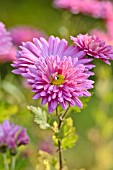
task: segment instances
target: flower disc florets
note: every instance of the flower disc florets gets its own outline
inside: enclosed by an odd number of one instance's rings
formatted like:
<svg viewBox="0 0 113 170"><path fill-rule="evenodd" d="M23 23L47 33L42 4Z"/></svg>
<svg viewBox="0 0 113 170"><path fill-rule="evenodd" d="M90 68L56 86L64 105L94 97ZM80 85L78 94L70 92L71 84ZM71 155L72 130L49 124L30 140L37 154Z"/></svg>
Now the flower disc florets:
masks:
<svg viewBox="0 0 113 170"><path fill-rule="evenodd" d="M72 57L65 57L67 56L62 57L62 59L58 56L49 56L45 58L41 57L40 57L36 63L36 65L35 63L36 68L29 68L29 71L24 75L27 79L28 83L32 84L32 91L36 93L33 98L36 99L42 98L42 105L48 103L48 109L49 113L52 113L56 108L59 103L65 110L67 108L68 104L72 106L77 106L81 108L82 107L82 103L79 99L78 97L86 96L90 96L90 93L86 90L93 88L92 83L93 85L93 81L87 79L90 75L85 73L85 66L81 64L77 64L78 60L77 58L75 59L70 58Z"/></svg>

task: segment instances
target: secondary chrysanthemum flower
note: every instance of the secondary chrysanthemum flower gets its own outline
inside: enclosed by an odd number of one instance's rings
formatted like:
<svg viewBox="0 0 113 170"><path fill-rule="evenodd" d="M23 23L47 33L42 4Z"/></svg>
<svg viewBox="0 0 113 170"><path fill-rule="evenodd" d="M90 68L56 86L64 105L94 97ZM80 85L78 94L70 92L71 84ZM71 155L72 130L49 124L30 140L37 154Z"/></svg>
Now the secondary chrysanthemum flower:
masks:
<svg viewBox="0 0 113 170"><path fill-rule="evenodd" d="M94 35L105 41L107 44L110 44L110 41L112 41L112 39L109 34L108 32L105 32L101 30L95 29L94 29L90 31L91 35Z"/></svg>
<svg viewBox="0 0 113 170"><path fill-rule="evenodd" d="M21 145L25 145L29 143L29 138L27 134L26 129L24 129L21 127L17 125L12 124L14 123L10 124L11 123L7 120L6 120L1 124L0 125L0 151L3 151L5 149L9 149L14 151L18 147Z"/></svg>
<svg viewBox="0 0 113 170"><path fill-rule="evenodd" d="M29 26L18 26L16 27L15 27L10 30L12 38L13 43L17 46L21 45L22 43L23 42L32 41L35 36L35 38L46 37L45 33L44 33L41 31L36 29Z"/></svg>
<svg viewBox="0 0 113 170"><path fill-rule="evenodd" d="M71 35L71 40L74 40L72 41L89 55L89 56L103 60L105 63L110 64L109 60L113 60L113 49L111 45L106 45L105 42L98 37L97 37L94 35L89 36L88 34L83 35L81 34L80 34L76 37L72 37Z"/></svg>
<svg viewBox="0 0 113 170"><path fill-rule="evenodd" d="M89 74L84 73L85 69L85 66L81 64L77 64L78 60L77 58L73 59L70 57L62 57L62 61L59 56L55 56L51 55L52 56L47 56L46 58L40 57L35 64L36 68L31 67L28 72L24 75L27 79L28 83L32 84L32 91L35 92L34 99L38 99L41 98L42 100L42 105L44 105L48 102L48 109L49 113L51 113L55 110L59 103L64 109L67 109L68 105L80 107L81 108L82 107L82 103L79 99L79 97L86 96L90 96L90 93L86 90L93 88L93 82L94 81L88 80Z"/></svg>
<svg viewBox="0 0 113 170"><path fill-rule="evenodd" d="M43 38L39 38L41 39L39 40L35 38L33 39L33 43L31 42L27 42L22 44L24 45L20 47L21 49L17 54L17 61L13 62L15 63L11 65L16 68L13 72L16 74L20 74L24 76L25 72L26 74L27 72L31 66L34 68L36 67L35 64L40 57L46 58L47 56L51 56L51 55L55 56L59 56L62 61L62 57L67 56L67 57L69 56L73 58L78 58L78 64L83 63L85 66L85 70L91 74L93 74L89 72L90 69L94 67L95 66L91 64L87 64L87 63L92 61L92 59L84 59L86 52L85 52L78 47L74 46L68 46L68 42L64 39L60 40L58 37L50 36L50 37L48 40L48 41Z"/></svg>
<svg viewBox="0 0 113 170"><path fill-rule="evenodd" d="M11 40L12 40L9 32L7 31L6 30L4 25L1 21L0 24L0 55L4 55L4 54L8 53L12 45Z"/></svg>

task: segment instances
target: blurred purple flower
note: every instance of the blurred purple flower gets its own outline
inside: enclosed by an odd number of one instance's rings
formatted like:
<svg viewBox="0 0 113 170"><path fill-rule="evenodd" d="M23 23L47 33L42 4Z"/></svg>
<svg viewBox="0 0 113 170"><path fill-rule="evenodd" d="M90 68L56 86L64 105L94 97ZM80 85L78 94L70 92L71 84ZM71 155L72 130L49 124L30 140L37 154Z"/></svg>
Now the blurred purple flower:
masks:
<svg viewBox="0 0 113 170"><path fill-rule="evenodd" d="M26 129L24 129L21 127L17 125L12 124L14 123L10 124L11 123L7 120L6 120L1 124L0 125L0 148L5 147L11 150L17 149L17 147L19 147L21 145L25 145L29 143L29 138L27 134Z"/></svg>
<svg viewBox="0 0 113 170"><path fill-rule="evenodd" d="M4 55L8 53L12 46L12 44L11 40L12 40L9 32L7 31L6 30L4 25L1 21L0 24L0 55Z"/></svg>
<svg viewBox="0 0 113 170"><path fill-rule="evenodd" d="M84 64L85 66L85 71L89 74L90 72L91 76L93 73L89 71L90 69L94 67L94 65L92 64L87 64L93 60L91 59L84 59L86 52L85 52L78 47L73 46L75 45L69 47L68 44L68 42L64 39L60 40L58 37L50 36L50 37L48 40L48 41L43 38L39 38L41 39L39 40L35 38L33 39L33 43L31 42L27 42L22 44L24 45L20 47L21 49L21 51L18 51L17 56L17 61L16 61L11 65L17 69L13 70L13 73L18 74L20 74L25 77L26 73L29 71L29 67L31 67L36 68L35 64L38 60L41 57L46 58L47 56L51 56L51 55L55 56L59 56L61 60L64 56L70 57L69 56L73 58L78 58L77 64Z"/></svg>
<svg viewBox="0 0 113 170"><path fill-rule="evenodd" d="M71 36L71 40L78 46L88 54L89 56L100 59L101 60L108 64L110 64L109 60L113 60L113 49L111 45L106 45L105 42L98 37L97 37L94 35L88 36L90 35L86 34L84 35L80 34L76 37Z"/></svg>
<svg viewBox="0 0 113 170"><path fill-rule="evenodd" d="M34 40L32 39L34 38L46 37L45 33L43 33L43 32L29 26L18 26L16 27L15 27L10 30L13 42L16 46L18 46L22 44L22 42L30 41Z"/></svg>

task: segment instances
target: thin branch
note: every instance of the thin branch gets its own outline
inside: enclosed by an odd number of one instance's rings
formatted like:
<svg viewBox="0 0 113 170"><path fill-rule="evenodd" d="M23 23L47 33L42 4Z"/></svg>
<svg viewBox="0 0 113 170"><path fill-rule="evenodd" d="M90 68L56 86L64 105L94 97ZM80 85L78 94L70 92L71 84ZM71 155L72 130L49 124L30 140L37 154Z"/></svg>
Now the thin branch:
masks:
<svg viewBox="0 0 113 170"><path fill-rule="evenodd" d="M62 170L63 168L62 155L61 147L61 143L59 139L58 141L58 145L59 157L59 170Z"/></svg>
<svg viewBox="0 0 113 170"><path fill-rule="evenodd" d="M70 107L70 104L62 116L61 117L58 113L58 106L56 109L56 116L57 116L59 121L58 126L58 130L60 130L61 126L68 111ZM62 144L60 140L58 140L58 146L59 160L59 170L63 170L63 165L62 156L62 152L61 148Z"/></svg>
<svg viewBox="0 0 113 170"><path fill-rule="evenodd" d="M70 107L70 104L64 113L64 116L63 114L62 119L64 119Z"/></svg>
<svg viewBox="0 0 113 170"><path fill-rule="evenodd" d="M58 112L58 105L56 108L56 116L59 117Z"/></svg>
<svg viewBox="0 0 113 170"><path fill-rule="evenodd" d="M67 108L62 116L58 117L59 121L58 128L59 130L65 117L70 107L70 106L69 104L68 108Z"/></svg>

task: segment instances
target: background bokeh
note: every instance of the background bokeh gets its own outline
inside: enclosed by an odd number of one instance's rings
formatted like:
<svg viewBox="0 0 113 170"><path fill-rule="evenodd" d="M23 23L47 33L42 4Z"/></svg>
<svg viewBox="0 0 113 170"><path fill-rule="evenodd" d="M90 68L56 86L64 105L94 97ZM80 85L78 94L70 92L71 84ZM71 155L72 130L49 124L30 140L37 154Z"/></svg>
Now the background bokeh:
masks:
<svg viewBox="0 0 113 170"><path fill-rule="evenodd" d="M113 170L113 62L111 62L111 67L100 61L93 60L96 65L96 68L94 68L95 76L91 78L95 81L95 87L91 92L92 96L87 103L87 107L80 112L75 112L73 109L70 114L73 118L77 131L79 139L75 147L63 153L69 169L70 170L83 168L87 170ZM61 37L65 37L68 41L70 35L76 35L79 33L83 33L90 32L90 30L97 28L105 31L106 29L105 23L103 19L95 18L87 15L81 14L73 15L69 11L53 8L53 0L0 0L0 20L6 25L7 29L20 25L31 26L36 28L43 32L48 36L53 35ZM28 87L26 88L25 80L19 76L12 73L12 69L9 62L3 63L1 61L0 66L0 122L6 119L9 119L22 126L26 127L31 140L29 146L20 148L20 153L17 160L17 166L16 170L35 170L36 165L38 161L38 152L41 147L43 148L44 144L46 145L46 149L54 150L51 140L51 132L48 131L42 132L34 122L34 116L28 111L27 106L30 105L41 106L40 101L34 101L32 98L32 93ZM0 154L0 169L3 170L3 165L2 156Z"/></svg>

